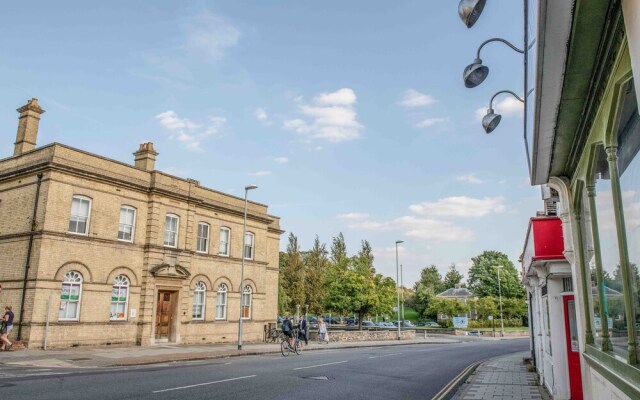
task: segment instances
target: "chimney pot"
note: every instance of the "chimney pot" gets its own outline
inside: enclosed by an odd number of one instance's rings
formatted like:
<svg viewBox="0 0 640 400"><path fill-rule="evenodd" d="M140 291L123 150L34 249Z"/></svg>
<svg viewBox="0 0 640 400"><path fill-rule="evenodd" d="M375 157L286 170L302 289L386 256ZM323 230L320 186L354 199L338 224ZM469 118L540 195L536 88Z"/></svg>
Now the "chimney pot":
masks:
<svg viewBox="0 0 640 400"><path fill-rule="evenodd" d="M46 112L39 106L37 98L32 98L23 106L17 109L20 114L14 150L14 156L20 155L35 148L40 118L40 115Z"/></svg>
<svg viewBox="0 0 640 400"><path fill-rule="evenodd" d="M142 170L149 171L153 171L155 168L155 163L156 157L159 153L155 151L154 147L152 142L149 142L140 144L139 150L132 154L135 156L135 167Z"/></svg>
<svg viewBox="0 0 640 400"><path fill-rule="evenodd" d="M461 284L460 283L456 283L455 285L455 289L459 289L461 288Z"/></svg>

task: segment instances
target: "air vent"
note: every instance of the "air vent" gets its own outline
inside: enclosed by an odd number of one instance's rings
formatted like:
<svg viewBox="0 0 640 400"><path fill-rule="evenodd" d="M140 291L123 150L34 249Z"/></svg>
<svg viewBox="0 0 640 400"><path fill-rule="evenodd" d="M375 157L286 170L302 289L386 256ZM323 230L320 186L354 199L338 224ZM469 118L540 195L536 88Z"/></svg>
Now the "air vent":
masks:
<svg viewBox="0 0 640 400"><path fill-rule="evenodd" d="M563 278L563 292L573 292L573 285L571 276L566 278Z"/></svg>

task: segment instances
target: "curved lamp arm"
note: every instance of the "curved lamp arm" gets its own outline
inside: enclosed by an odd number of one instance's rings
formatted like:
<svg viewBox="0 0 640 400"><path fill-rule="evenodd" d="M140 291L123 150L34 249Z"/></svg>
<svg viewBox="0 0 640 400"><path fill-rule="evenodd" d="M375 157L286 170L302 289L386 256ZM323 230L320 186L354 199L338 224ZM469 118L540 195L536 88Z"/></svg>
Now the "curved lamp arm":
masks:
<svg viewBox="0 0 640 400"><path fill-rule="evenodd" d="M493 109L492 107L492 103L496 96L503 93L509 93L521 102L524 103L525 101L513 92L509 90L503 90L498 92L493 95L490 101L489 109Z"/></svg>
<svg viewBox="0 0 640 400"><path fill-rule="evenodd" d="M515 51L519 53L524 54L524 50L522 50L516 47L508 41L501 38L491 38L482 43L479 47L477 51L477 59L480 59L480 52L483 47L487 44L491 42L501 42L505 44Z"/></svg>

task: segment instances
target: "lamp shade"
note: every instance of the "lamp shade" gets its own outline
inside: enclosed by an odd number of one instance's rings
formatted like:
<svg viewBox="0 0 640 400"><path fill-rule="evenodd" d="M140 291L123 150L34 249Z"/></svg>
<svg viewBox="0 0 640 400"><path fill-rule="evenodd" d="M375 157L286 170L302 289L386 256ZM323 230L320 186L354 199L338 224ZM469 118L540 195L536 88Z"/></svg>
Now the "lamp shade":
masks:
<svg viewBox="0 0 640 400"><path fill-rule="evenodd" d="M470 64L464 69L463 76L464 83L466 88L472 88L476 87L482 83L487 77L489 72L489 68L483 65L481 59L477 59L471 64Z"/></svg>
<svg viewBox="0 0 640 400"><path fill-rule="evenodd" d="M493 109L489 108L487 114L483 117L482 121L482 125L484 129L487 134L491 133L499 124L501 120L501 114L495 114Z"/></svg>
<svg viewBox="0 0 640 400"><path fill-rule="evenodd" d="M473 26L480 16L482 12L486 2L486 0L461 0L458 9L459 15L463 23L469 28Z"/></svg>

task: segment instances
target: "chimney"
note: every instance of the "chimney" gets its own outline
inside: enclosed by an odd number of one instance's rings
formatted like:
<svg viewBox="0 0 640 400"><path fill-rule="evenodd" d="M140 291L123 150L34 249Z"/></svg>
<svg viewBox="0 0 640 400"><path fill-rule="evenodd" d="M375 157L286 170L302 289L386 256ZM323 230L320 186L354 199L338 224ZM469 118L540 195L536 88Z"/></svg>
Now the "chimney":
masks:
<svg viewBox="0 0 640 400"><path fill-rule="evenodd" d="M133 154L135 157L135 167L142 170L149 171L153 171L155 168L155 161L158 154L155 150L151 141L146 143L140 144L139 150Z"/></svg>
<svg viewBox="0 0 640 400"><path fill-rule="evenodd" d="M455 286L455 289L460 289L461 287L461 283L457 283L453 286Z"/></svg>
<svg viewBox="0 0 640 400"><path fill-rule="evenodd" d="M40 118L40 115L45 112L40 106L36 98L32 98L27 104L16 110L20 113L18 127L14 151L14 156L20 155L35 148Z"/></svg>

